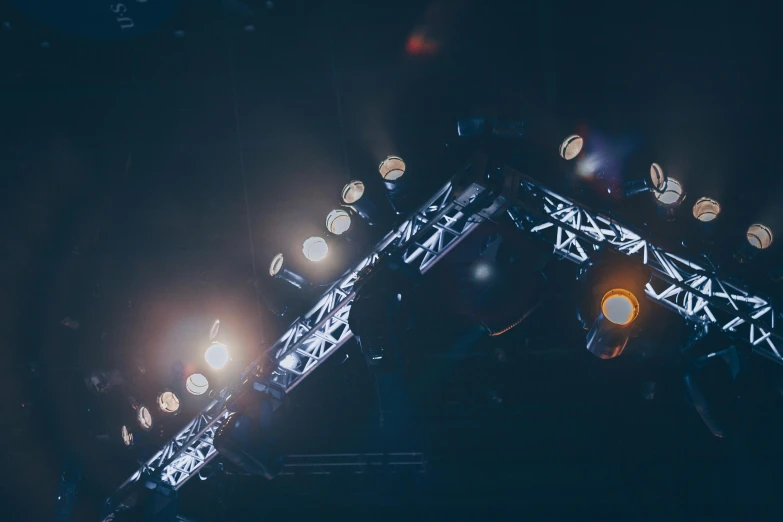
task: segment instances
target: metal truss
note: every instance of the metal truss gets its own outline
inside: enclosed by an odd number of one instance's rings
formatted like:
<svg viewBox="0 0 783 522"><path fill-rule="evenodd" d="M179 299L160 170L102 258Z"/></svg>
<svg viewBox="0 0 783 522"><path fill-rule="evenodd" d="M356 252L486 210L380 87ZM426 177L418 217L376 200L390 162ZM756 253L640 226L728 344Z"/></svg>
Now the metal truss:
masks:
<svg viewBox="0 0 783 522"><path fill-rule="evenodd" d="M231 394L237 386L260 374L267 354L273 357L275 364L268 384L285 392L291 391L308 375L353 336L348 326L348 317L355 294L353 287L360 271L378 261L382 255L397 254L405 264L423 274L429 270L483 221L490 218L505 205L504 197L495 196L474 182L458 195L450 181L444 186L415 213L390 232L358 263L322 295L315 306L292 323L275 344L245 370L235 383L221 391L215 400L130 477L121 487L117 495L107 501L110 513L120 505L123 493L144 477L147 487L154 488L160 486L179 489L218 453L212 444L215 432L231 411ZM113 520L111 514L105 520Z"/></svg>
<svg viewBox="0 0 783 522"><path fill-rule="evenodd" d="M783 340L775 330L776 313L768 300L735 283L718 275L705 257L675 254L655 245L638 232L612 218L596 213L577 203L546 189L530 178L519 175L515 198L508 212L518 227L541 237L553 244L555 254L576 263L584 263L601 248L608 248L638 260L651 269L652 277L644 290L649 299L676 312L688 321L698 325L717 327L729 336L749 343L757 353L782 364Z"/></svg>

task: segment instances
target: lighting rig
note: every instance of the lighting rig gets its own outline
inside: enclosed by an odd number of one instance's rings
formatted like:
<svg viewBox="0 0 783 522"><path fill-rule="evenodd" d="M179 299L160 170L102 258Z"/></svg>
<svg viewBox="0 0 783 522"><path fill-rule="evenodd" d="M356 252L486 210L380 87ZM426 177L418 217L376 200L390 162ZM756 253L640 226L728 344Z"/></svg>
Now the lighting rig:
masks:
<svg viewBox="0 0 783 522"><path fill-rule="evenodd" d="M135 502L141 486L170 497L219 454L215 446L216 433L234 417L235 392L246 385L263 394L273 408L282 404L282 399L354 335L349 326L350 310L357 296L356 279L383 258L392 259L421 276L426 273L484 221L507 214L519 230L550 243L554 256L588 268L610 253L646 276L638 286L611 286L598 297L596 312L583 319L591 326L585 345L598 356L618 355L627 340L628 328L642 309L641 296L678 314L697 331L709 331L781 365L783 341L776 326L777 314L767 298L716 272L708 261L692 254L671 252L655 244L640 231L552 191L531 178L504 167L505 182L502 190L485 186L483 172L463 170L432 195L418 210L396 224L347 274L326 289L311 309L293 321L273 345L228 384L210 394L210 403L123 483L115 495L106 501L106 521L113 520L113 514ZM661 206L681 204L685 192L677 181L669 177L662 192L655 190L657 174L651 170L651 190ZM772 244L772 233L766 226L754 225L748 233L746 250L756 253ZM560 146L563 159L574 159L582 148L583 139L573 135ZM362 182L353 181L343 189L343 203L353 205L362 198L363 190L356 189ZM191 394L210 385L191 374L187 386ZM700 220L705 215L694 208L694 217ZM703 367L695 363L693 376ZM274 261L269 275L276 275ZM326 248L314 247L325 255Z"/></svg>

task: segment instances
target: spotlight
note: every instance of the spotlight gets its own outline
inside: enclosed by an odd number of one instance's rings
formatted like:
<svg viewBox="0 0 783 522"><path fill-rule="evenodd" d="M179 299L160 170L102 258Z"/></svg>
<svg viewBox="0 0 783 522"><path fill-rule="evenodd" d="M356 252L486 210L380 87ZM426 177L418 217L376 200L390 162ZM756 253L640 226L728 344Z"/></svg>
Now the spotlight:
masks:
<svg viewBox="0 0 783 522"><path fill-rule="evenodd" d="M348 211L343 209L334 209L327 215L326 222L326 227L329 232L336 235L341 235L349 230L351 223L351 217Z"/></svg>
<svg viewBox="0 0 783 522"><path fill-rule="evenodd" d="M140 405L137 410L137 421L142 429L146 431L150 430L152 426L152 418L151 414L146 406Z"/></svg>
<svg viewBox="0 0 783 522"><path fill-rule="evenodd" d="M603 298L601 302L601 312L587 335L587 349L594 355L602 359L609 359L619 356L623 351L629 339L632 324L638 316L639 310L639 302L633 293L624 289L611 289Z"/></svg>
<svg viewBox="0 0 783 522"><path fill-rule="evenodd" d="M121 429L121 437L124 445L129 447L134 444L133 435L128 429L126 425L123 425Z"/></svg>
<svg viewBox="0 0 783 522"><path fill-rule="evenodd" d="M676 211L686 196L685 192L680 182L672 177L667 179L663 192L653 192L658 203L659 212L668 220L672 220L675 216Z"/></svg>
<svg viewBox="0 0 783 522"><path fill-rule="evenodd" d="M634 180L624 183L623 187L625 198L646 192L653 192L657 194L663 194L666 190L668 181L660 165L656 163L652 163L650 167L649 177L638 180Z"/></svg>
<svg viewBox="0 0 783 522"><path fill-rule="evenodd" d="M744 362L735 347L731 347L699 357L690 362L684 376L687 398L711 433L716 437L723 438L730 436L737 427L737 404L738 392L736 379Z"/></svg>
<svg viewBox="0 0 783 522"><path fill-rule="evenodd" d="M566 160L571 160L578 156L582 149L584 143L583 138L578 135L571 135L562 142L560 146L560 156Z"/></svg>
<svg viewBox="0 0 783 522"><path fill-rule="evenodd" d="M583 282L579 300L578 315L583 327L587 330L587 349L599 358L607 359L619 356L625 348L634 324L640 313L640 304L637 296L643 295L645 286L650 278L649 268L638 265L624 255L605 250L594 263L581 270L579 277Z"/></svg>
<svg viewBox="0 0 783 522"><path fill-rule="evenodd" d="M405 162L399 156L389 156L381 162L379 166L379 172L382 176L384 185L387 191L387 197L395 213L399 215L405 210L406 205L407 191L403 183L403 179L406 169Z"/></svg>
<svg viewBox="0 0 783 522"><path fill-rule="evenodd" d="M166 390L160 394L157 398L157 403L160 410L165 413L169 413L173 414L178 412L180 407L180 401L176 394L172 391Z"/></svg>
<svg viewBox="0 0 783 522"><path fill-rule="evenodd" d="M745 263L750 261L762 250L769 248L773 241L773 235L770 228L761 224L753 224L748 229L746 233L746 241L734 257L741 263Z"/></svg>
<svg viewBox="0 0 783 522"><path fill-rule="evenodd" d="M229 360L229 355L227 346L220 343L214 343L205 350L205 360L213 369L220 370L225 367Z"/></svg>
<svg viewBox="0 0 783 522"><path fill-rule="evenodd" d="M369 198L365 194L365 186L363 182L358 180L352 180L343 187L341 194L343 203L352 209L370 225L373 225L375 221L379 216L380 212L376 204Z"/></svg>
<svg viewBox="0 0 783 522"><path fill-rule="evenodd" d="M711 222L717 218L721 210L720 204L711 198L703 197L696 201L693 207L693 217L703 223Z"/></svg>
<svg viewBox="0 0 783 522"><path fill-rule="evenodd" d="M295 287L301 289L308 285L309 283L305 278L289 269L285 264L284 254L278 253L272 260L269 269L269 273L271 277L285 281Z"/></svg>
<svg viewBox="0 0 783 522"><path fill-rule="evenodd" d="M191 394L197 396L203 395L209 388L209 384L207 378L202 374L198 373L194 373L187 378L186 383L186 390Z"/></svg>
<svg viewBox="0 0 783 522"><path fill-rule="evenodd" d="M317 236L313 236L305 240L303 244L303 254L310 262L320 262L328 255L328 245L325 239Z"/></svg>

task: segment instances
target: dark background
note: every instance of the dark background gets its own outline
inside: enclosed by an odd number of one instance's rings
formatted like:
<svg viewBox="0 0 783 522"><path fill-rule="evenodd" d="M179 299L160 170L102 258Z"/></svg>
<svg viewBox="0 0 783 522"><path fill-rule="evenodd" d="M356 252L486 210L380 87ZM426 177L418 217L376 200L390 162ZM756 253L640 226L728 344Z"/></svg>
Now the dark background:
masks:
<svg viewBox="0 0 783 522"><path fill-rule="evenodd" d="M149 372L133 381L140 390L163 387L173 361L201 358L201 343L212 319L219 316L240 360L248 360L278 337L286 323L267 312L264 296L278 291L264 280L269 259L279 250L296 259L303 238L319 232L344 183L357 178L378 186L376 164L388 154L402 155L422 199L459 165L464 148L454 136L457 117L491 114L525 120L527 136L511 158L517 169L565 192L619 214L669 247L679 247L694 230L689 208L700 195L717 198L724 208L713 262L773 298L781 290L769 275L780 265L777 243L748 267L731 259L753 221L780 228L779 147L783 112L778 69L780 50L776 12L764 2L578 2L569 0L416 2L294 1L125 2L136 16L133 29L120 31L102 3L20 2L0 7L0 169L2 184L3 363L2 368L5 520L52 520L60 475L66 462L81 462L83 477L75 520L93 520L99 504L134 468L135 461L156 442L127 451L115 440L119 399L89 397L82 378L95 368L119 368L131 375L141 359ZM187 484L179 510L194 520L256 520L266 513L300 510L375 518L379 513L467 516L466 506L480 509L482 518L524 514L551 519L557 510L622 509L637 518L696 517L772 508L780 487L774 468L779 464L779 368L764 360L753 365L757 387L745 405L751 434L742 449L711 436L682 398L679 351L684 327L672 313L651 310L645 329L617 361L600 361L587 354L573 312L575 267L564 262L548 269L552 288L532 318L507 334L460 348L456 314L442 290L461 281L452 277L475 257L477 245L468 243L429 276L429 310L415 346L432 355L420 368L421 385L378 426L378 399L353 341L293 393L281 428L289 452L424 451L431 462L426 476L392 480L286 482L222 476ZM676 222L657 220L651 196L623 202L606 192L624 179L643 175L651 160L684 183L689 196ZM573 131L586 136L586 152L604 155L602 175L584 180L556 156L559 142ZM308 277L329 279L370 245L370 237L313 268L297 261ZM655 400L642 399L643 382L657 381ZM301 295L292 302L293 317L315 298ZM80 322L76 331L59 324L67 316ZM109 429L110 442L95 436Z"/></svg>

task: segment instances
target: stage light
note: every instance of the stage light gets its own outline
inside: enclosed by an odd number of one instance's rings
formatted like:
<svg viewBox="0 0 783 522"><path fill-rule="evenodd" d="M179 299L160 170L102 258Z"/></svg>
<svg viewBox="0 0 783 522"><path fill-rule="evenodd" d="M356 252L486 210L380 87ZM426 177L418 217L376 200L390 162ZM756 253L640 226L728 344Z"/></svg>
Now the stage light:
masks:
<svg viewBox="0 0 783 522"><path fill-rule="evenodd" d="M747 242L753 247L760 250L768 248L773 243L773 234L769 228L761 224L754 224L749 227L746 234Z"/></svg>
<svg viewBox="0 0 783 522"><path fill-rule="evenodd" d="M571 160L578 156L582 149L584 143L583 138L578 135L571 135L563 141L560 147L560 156L567 160Z"/></svg>
<svg viewBox="0 0 783 522"><path fill-rule="evenodd" d="M146 406L140 405L137 409L137 421L143 430L148 431L152 426L152 418L151 414Z"/></svg>
<svg viewBox="0 0 783 522"><path fill-rule="evenodd" d="M310 283L302 276L294 272L287 267L285 263L285 259L283 253L277 253L270 264L269 271L270 276L284 281L299 289L303 288Z"/></svg>
<svg viewBox="0 0 783 522"><path fill-rule="evenodd" d="M773 235L770 228L761 224L753 224L748 229L746 233L746 239L739 251L735 254L735 258L741 263L745 263L750 261L761 251L770 247L773 241Z"/></svg>
<svg viewBox="0 0 783 522"><path fill-rule="evenodd" d="M281 367L287 370L296 370L301 362L299 356L294 353L290 353L283 358L279 363Z"/></svg>
<svg viewBox="0 0 783 522"><path fill-rule="evenodd" d="M619 356L623 351L630 337L631 325L638 315L639 303L633 293L623 289L612 289L602 299L601 305L602 311L594 322L587 336L587 349L594 355L602 359L609 359Z"/></svg>
<svg viewBox="0 0 783 522"><path fill-rule="evenodd" d="M121 429L121 434L122 440L125 445L125 446L129 446L133 445L133 435L128 429L126 425L123 425Z"/></svg>
<svg viewBox="0 0 783 522"><path fill-rule="evenodd" d="M683 201L685 194L682 186L680 182L673 178L668 178L667 182L665 183L664 190L660 192L656 191L655 193L655 197L659 204L672 207L677 206Z"/></svg>
<svg viewBox="0 0 783 522"><path fill-rule="evenodd" d="M186 389L190 394L194 395L199 396L203 394L208 390L209 386L208 379L202 374L198 373L194 373L187 378L186 383Z"/></svg>
<svg viewBox="0 0 783 522"><path fill-rule="evenodd" d="M395 156L388 156L379 164L379 172L385 181L396 181L404 175L406 166L402 158Z"/></svg>
<svg viewBox="0 0 783 522"><path fill-rule="evenodd" d="M351 223L351 217L348 211L341 209L334 209L327 215L326 222L326 227L329 232L336 235L341 235L349 230Z"/></svg>
<svg viewBox="0 0 783 522"><path fill-rule="evenodd" d="M639 303L636 297L629 291L622 289L612 289L603 297L601 305L602 312L607 319L613 323L622 326L628 325L637 318L639 311Z"/></svg>
<svg viewBox="0 0 783 522"><path fill-rule="evenodd" d="M642 179L629 181L623 184L623 188L625 197L629 197L638 194L646 192L653 192L657 195L662 194L666 191L668 180L663 171L660 165L656 163L652 163L650 167L649 176Z"/></svg>
<svg viewBox="0 0 783 522"><path fill-rule="evenodd" d="M214 369L219 370L225 367L229 360L229 355L227 346L220 343L214 343L205 350L205 361Z"/></svg>
<svg viewBox="0 0 783 522"><path fill-rule="evenodd" d="M342 190L342 199L345 204L352 205L358 202L364 196L365 188L363 182L356 180L354 180L345 185Z"/></svg>
<svg viewBox="0 0 783 522"><path fill-rule="evenodd" d="M320 262L328 255L328 245L325 239L317 236L313 236L304 241L302 250L305 257L312 262Z"/></svg>
<svg viewBox="0 0 783 522"><path fill-rule="evenodd" d="M710 198L702 197L694 203L693 212L693 216L698 220L704 223L710 222L717 218L721 210L720 204L716 201Z"/></svg>
<svg viewBox="0 0 783 522"><path fill-rule="evenodd" d="M379 164L379 172L382 176L387 198L394 212L399 215L408 209L408 195L403 178L406 170L405 162L399 156L389 156Z"/></svg>
<svg viewBox="0 0 783 522"><path fill-rule="evenodd" d="M175 413L179 411L180 405L180 401L176 394L170 391L166 390L159 395L157 399L157 403L160 410L165 413Z"/></svg>
<svg viewBox="0 0 783 522"><path fill-rule="evenodd" d="M651 276L648 268L637 264L624 255L609 251L605 251L591 261L591 264L581 270L579 276L582 281L582 285L578 309L578 316L583 326L587 331L587 349L594 355L603 359L618 357L624 350L640 312L640 304L637 296L644 295L644 289Z"/></svg>

